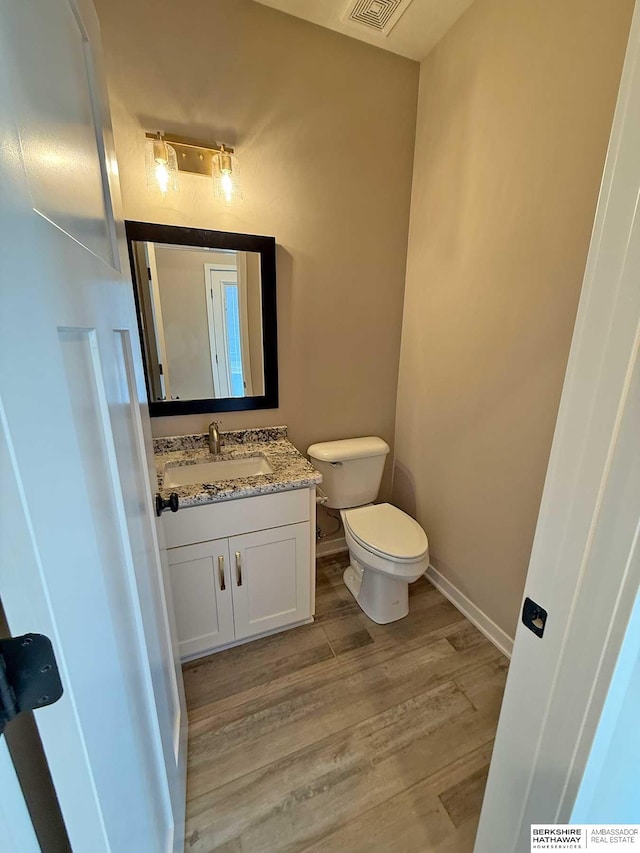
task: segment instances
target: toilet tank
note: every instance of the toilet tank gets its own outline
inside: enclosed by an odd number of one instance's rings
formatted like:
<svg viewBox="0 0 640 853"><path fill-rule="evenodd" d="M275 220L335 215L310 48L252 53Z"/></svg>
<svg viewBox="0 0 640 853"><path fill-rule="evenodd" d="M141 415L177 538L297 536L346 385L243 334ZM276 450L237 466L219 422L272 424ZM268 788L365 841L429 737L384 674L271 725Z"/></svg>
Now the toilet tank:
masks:
<svg viewBox="0 0 640 853"><path fill-rule="evenodd" d="M378 494L382 478L386 456L390 449L386 442L380 438L371 436L318 443L311 445L307 451L313 466L323 475L322 491L328 496L327 507L342 509L364 505L373 502Z"/></svg>

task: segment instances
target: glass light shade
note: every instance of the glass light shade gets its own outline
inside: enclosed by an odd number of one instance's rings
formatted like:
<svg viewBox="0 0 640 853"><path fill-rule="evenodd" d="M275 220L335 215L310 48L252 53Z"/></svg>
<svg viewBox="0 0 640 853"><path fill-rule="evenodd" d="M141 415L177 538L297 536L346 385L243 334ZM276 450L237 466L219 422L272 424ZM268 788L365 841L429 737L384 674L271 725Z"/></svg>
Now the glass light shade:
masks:
<svg viewBox="0 0 640 853"><path fill-rule="evenodd" d="M178 179L178 168L176 150L159 136L155 139L146 139L145 150L145 159L147 186L164 197L171 192L177 192L179 188Z"/></svg>
<svg viewBox="0 0 640 853"><path fill-rule="evenodd" d="M238 162L237 158L225 149L213 155L212 162L212 173L214 189L214 197L223 200L228 206L239 204L243 199Z"/></svg>

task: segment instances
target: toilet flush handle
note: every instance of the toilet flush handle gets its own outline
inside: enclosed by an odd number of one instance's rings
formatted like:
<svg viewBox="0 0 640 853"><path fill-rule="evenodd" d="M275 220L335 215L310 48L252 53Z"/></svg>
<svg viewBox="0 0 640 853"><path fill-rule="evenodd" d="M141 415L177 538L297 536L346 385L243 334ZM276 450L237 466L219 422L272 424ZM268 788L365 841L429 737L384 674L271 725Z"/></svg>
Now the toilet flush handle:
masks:
<svg viewBox="0 0 640 853"><path fill-rule="evenodd" d="M342 467L343 463L340 461L330 462L331 467Z"/></svg>

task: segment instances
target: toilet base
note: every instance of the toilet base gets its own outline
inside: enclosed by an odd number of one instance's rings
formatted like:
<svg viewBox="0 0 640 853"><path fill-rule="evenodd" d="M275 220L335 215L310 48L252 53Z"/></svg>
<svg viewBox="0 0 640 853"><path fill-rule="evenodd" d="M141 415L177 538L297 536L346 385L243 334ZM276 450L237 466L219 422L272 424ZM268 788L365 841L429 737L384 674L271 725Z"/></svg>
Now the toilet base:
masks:
<svg viewBox="0 0 640 853"><path fill-rule="evenodd" d="M351 565L344 570L343 579L345 584L362 610L370 619L378 624L387 624L403 618L408 615L409 610L407 581L364 568L351 555Z"/></svg>

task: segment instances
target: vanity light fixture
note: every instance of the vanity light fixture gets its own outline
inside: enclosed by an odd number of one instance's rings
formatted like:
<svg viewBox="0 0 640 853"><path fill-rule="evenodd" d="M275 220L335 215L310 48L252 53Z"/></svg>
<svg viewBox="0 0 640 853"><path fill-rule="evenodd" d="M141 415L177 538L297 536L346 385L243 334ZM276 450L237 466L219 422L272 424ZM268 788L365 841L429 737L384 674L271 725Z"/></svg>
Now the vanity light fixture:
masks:
<svg viewBox="0 0 640 853"><path fill-rule="evenodd" d="M149 185L159 189L165 196L169 189L178 188L177 171L185 171L210 177L213 181L214 197L222 200L228 205L233 205L242 201L242 192L240 187L238 162L233 149L222 144L204 145L196 141L173 135L168 136L158 133L147 133L147 180ZM166 177L167 172L171 175L172 155L175 162L175 187L172 183L171 177Z"/></svg>
<svg viewBox="0 0 640 853"><path fill-rule="evenodd" d="M175 148L166 141L161 132L155 134L147 134L147 139L145 147L145 158L147 185L165 196L170 192L178 192L178 161Z"/></svg>

